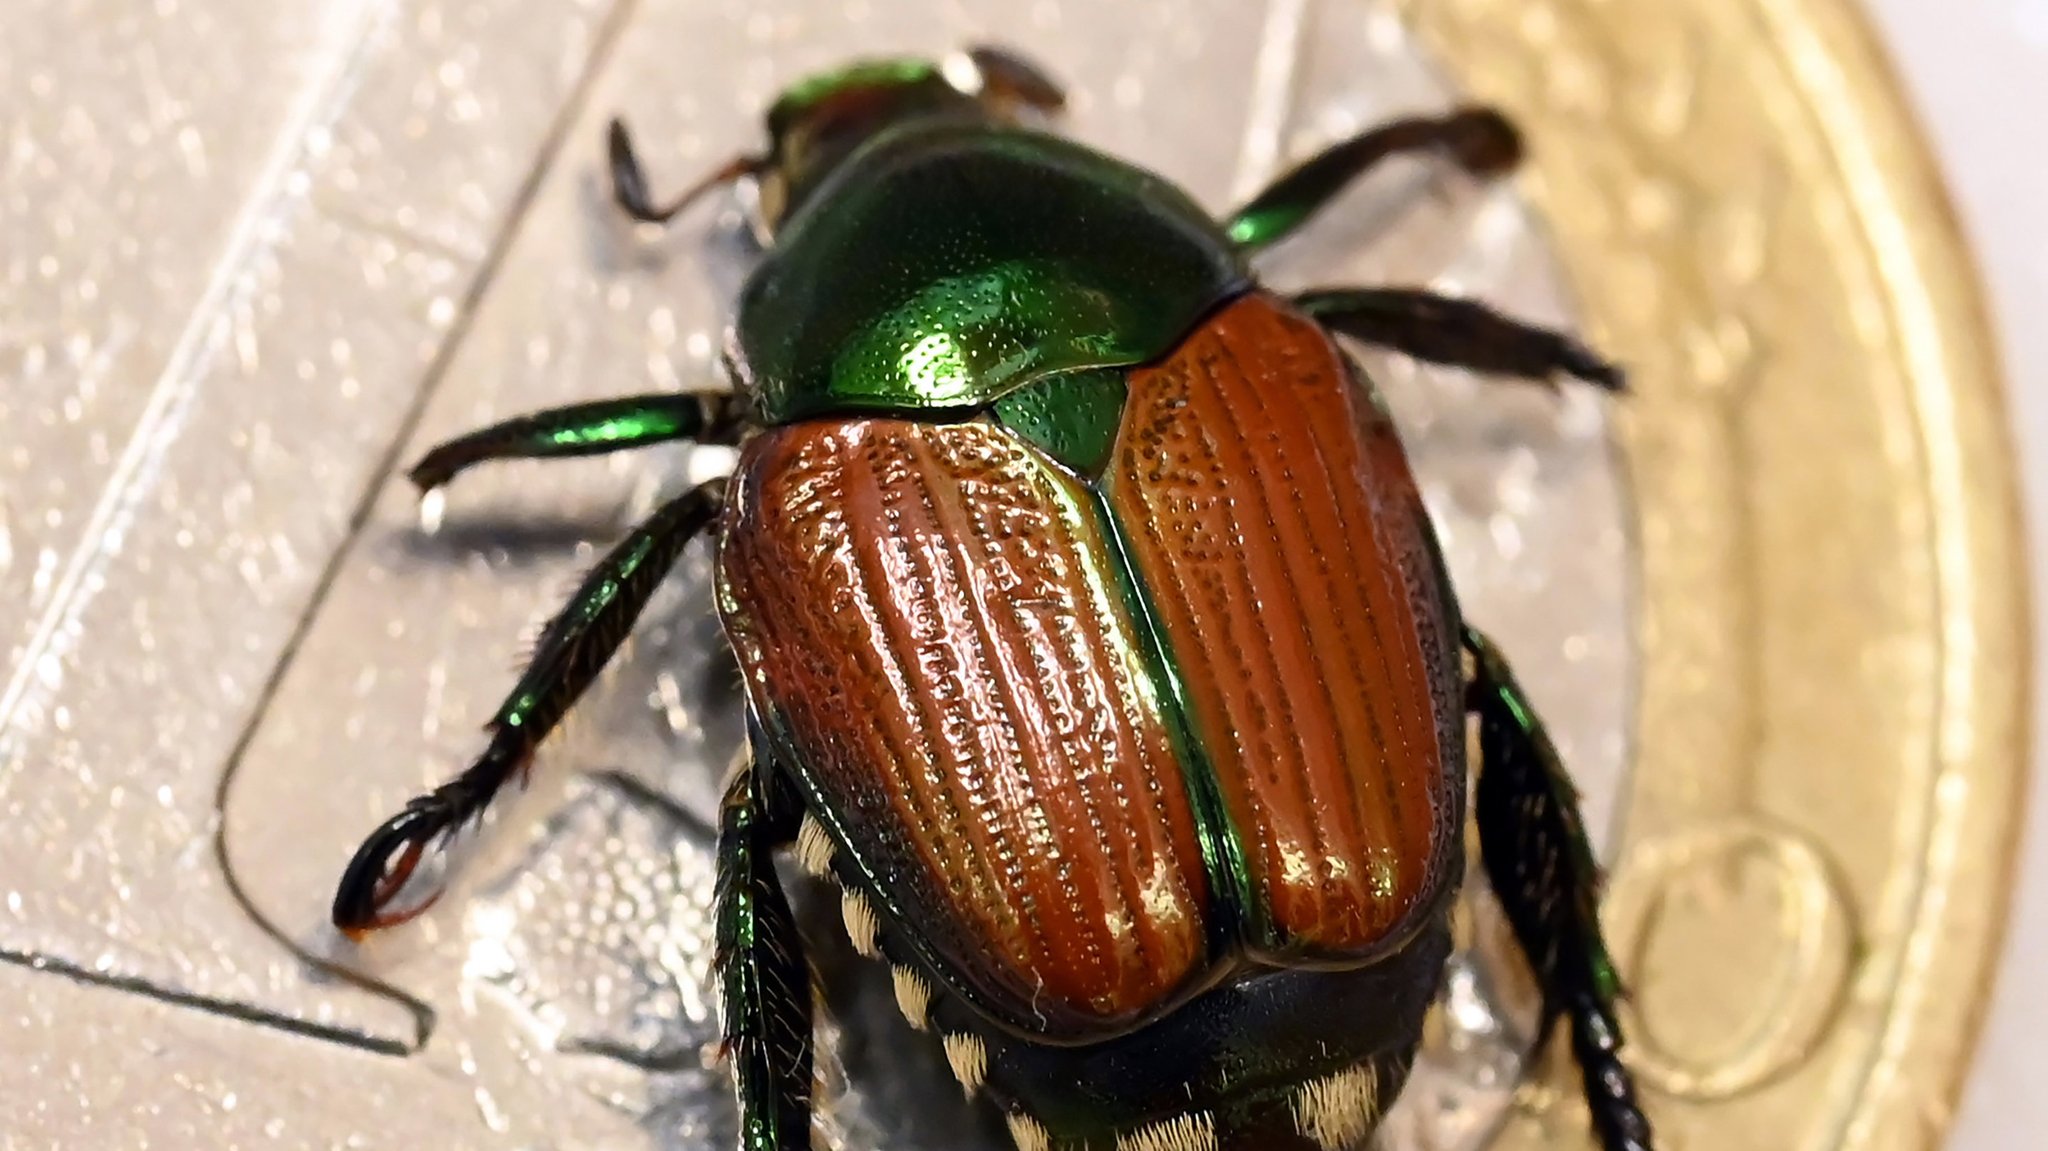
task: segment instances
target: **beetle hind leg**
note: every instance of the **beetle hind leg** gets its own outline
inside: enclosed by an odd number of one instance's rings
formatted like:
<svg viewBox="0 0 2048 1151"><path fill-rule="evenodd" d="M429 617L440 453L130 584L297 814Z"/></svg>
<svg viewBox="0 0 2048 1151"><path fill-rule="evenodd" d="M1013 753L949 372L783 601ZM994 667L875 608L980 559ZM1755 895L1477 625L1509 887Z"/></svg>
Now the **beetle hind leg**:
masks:
<svg viewBox="0 0 2048 1151"><path fill-rule="evenodd" d="M503 786L526 768L534 752L622 644L637 617L689 541L713 525L724 500L725 480L719 480L691 489L661 507L591 570L569 603L544 629L530 664L487 727L491 740L482 755L458 777L413 800L362 843L340 880L331 913L334 925L352 936L401 923L424 910L424 905L400 913L388 910L430 845L480 816Z"/></svg>
<svg viewBox="0 0 2048 1151"><path fill-rule="evenodd" d="M1509 318L1478 302L1415 289L1320 289L1294 296L1295 305L1333 331L1432 363L1547 382L1557 374L1571 375L1608 391L1626 390L1624 372L1570 336Z"/></svg>
<svg viewBox="0 0 2048 1151"><path fill-rule="evenodd" d="M1597 903L1601 876L1583 827L1577 797L1556 750L1500 652L1481 633L1467 627L1463 643L1477 666L1468 690L1468 707L1478 716L1481 765L1475 805L1482 855L1491 884L1544 993L1541 1033L1546 1037L1560 1018L1568 1019L1594 1128L1604 1151L1652 1151L1652 1131L1619 1054L1623 1040L1615 1008L1622 989L1601 932Z"/></svg>
<svg viewBox="0 0 2048 1151"><path fill-rule="evenodd" d="M733 1061L741 1124L741 1147L749 1151L805 1151L809 1148L813 1057L811 985L796 922L772 862L773 851L797 838L801 805L792 788L780 776L752 759L742 763L729 783L721 814L717 861L715 966L723 1002L725 1052Z"/></svg>

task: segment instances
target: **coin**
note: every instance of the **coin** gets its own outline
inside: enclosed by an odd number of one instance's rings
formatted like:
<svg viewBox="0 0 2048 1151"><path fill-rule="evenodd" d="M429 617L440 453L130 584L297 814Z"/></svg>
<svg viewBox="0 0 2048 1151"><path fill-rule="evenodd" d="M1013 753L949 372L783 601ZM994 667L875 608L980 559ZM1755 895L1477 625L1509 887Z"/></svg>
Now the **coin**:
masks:
<svg viewBox="0 0 2048 1151"><path fill-rule="evenodd" d="M1406 0L1401 9L1475 94L1517 108L1541 143L1529 184L1599 338L1634 367L1641 394L1620 416L1640 525L1644 644L1637 754L1608 910L1633 985L1635 1064L1653 1091L1660 1134L1676 1147L1918 1148L1939 1146L1990 985L2014 841L2028 660L2014 488L1992 347L1955 226L1896 88L1851 5L1840 0L1602 3L1595 0ZM1502 1146L1554 1146L1576 1128L1564 1090L1530 1091Z"/></svg>
<svg viewBox="0 0 2048 1151"><path fill-rule="evenodd" d="M36 97L7 230L39 283L7 330L12 418L0 424L0 630L12 637L0 712L0 809L23 834L0 841L6 1048L36 1053L0 1094L7 1147L253 1140L276 1146L726 1147L732 1126L708 977L709 821L721 770L739 743L736 683L709 605L707 555L695 552L534 781L454 863L448 899L417 925L352 949L323 923L333 881L359 836L416 790L459 768L534 624L606 539L717 454L682 450L479 472L426 521L392 468L435 439L519 409L714 378L717 337L748 255L730 208L661 236L628 229L601 202L601 123L627 114L658 177L675 181L756 139L759 110L788 79L859 52L943 51L973 37L1016 43L1072 81L1077 134L1171 174L1219 209L1287 160L1380 117L1469 94L1502 103L1529 127L1534 166L1515 187L1482 191L1419 168L1391 174L1266 270L1280 282L1429 279L1544 321L1576 318L1634 369L1636 398L1547 397L1375 359L1412 445L1466 605L1513 653L1583 784L1615 874L1608 906L1634 992L1632 1049L1668 1147L1931 1145L1963 1064L2006 877L2023 667L2009 471L1972 285L1890 85L1837 0L1450 0L867 5L485 1L336 6L321 20L239 0L210 0L169 21L102 27L83 5L50 14L46 49L0 47ZM1385 1141L1402 1149L1584 1143L1568 1080L1554 1067L1521 1088L1529 993L1477 889L1429 1049ZM837 942L829 900L807 903L828 1003L829 1146L1003 1147L1001 1126L958 1100L938 1049L897 1020L887 980ZM137 85L92 83L100 50L136 62Z"/></svg>

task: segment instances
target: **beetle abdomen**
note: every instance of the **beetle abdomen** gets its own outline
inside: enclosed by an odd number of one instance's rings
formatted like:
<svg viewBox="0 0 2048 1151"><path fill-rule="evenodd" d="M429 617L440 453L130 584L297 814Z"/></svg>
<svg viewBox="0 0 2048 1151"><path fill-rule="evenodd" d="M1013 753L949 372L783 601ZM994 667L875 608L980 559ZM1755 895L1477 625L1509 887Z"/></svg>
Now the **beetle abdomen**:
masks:
<svg viewBox="0 0 2048 1151"><path fill-rule="evenodd" d="M933 970L997 1016L1038 1034L1074 1036L1112 1031L1167 1004L1205 957L1206 894L1200 846L1173 744L1085 488L1011 433L985 421L936 425L885 418L793 424L764 433L745 450L720 553L725 612L756 709L780 729L794 767L908 945L923 948Z"/></svg>
<svg viewBox="0 0 2048 1151"><path fill-rule="evenodd" d="M1394 430L1327 333L1274 298L1254 292L1221 309L1162 361L1134 371L1118 447L1103 481L1178 671L1194 728L1223 797L1265 928L1251 946L1271 954L1367 955L1397 940L1444 884L1456 851L1462 762L1456 693L1458 651L1423 508Z"/></svg>

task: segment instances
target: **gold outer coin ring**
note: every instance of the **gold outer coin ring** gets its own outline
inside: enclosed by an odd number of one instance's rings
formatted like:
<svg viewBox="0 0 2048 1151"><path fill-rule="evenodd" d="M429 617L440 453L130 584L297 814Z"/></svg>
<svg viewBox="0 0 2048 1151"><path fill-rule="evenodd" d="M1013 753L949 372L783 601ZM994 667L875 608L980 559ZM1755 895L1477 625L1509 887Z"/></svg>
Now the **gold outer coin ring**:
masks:
<svg viewBox="0 0 2048 1151"><path fill-rule="evenodd" d="M1638 394L1616 410L1637 510L1643 585L1639 730L1608 908L1634 994L1632 1025L1662 1147L1920 1150L1942 1144L1988 996L2008 899L2024 768L2030 650L2017 496L1999 373L1972 268L1933 166L1886 62L1852 0L1399 0L1401 12L1472 97L1502 105L1527 126L1533 157L1523 185L1554 237L1594 337L1630 367ZM1525 1149L1589 1146L1567 1069L1551 1063L1545 1083L1523 1093L1497 1147Z"/></svg>

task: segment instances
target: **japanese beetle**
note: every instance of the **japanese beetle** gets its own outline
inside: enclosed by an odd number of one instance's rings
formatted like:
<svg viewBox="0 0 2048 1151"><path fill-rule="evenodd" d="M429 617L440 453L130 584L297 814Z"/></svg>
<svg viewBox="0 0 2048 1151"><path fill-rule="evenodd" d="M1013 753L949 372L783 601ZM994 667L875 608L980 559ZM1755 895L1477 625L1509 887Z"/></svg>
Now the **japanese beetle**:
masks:
<svg viewBox="0 0 2048 1151"><path fill-rule="evenodd" d="M890 963L905 1016L938 1036L959 1079L1000 1108L1021 1151L1359 1147L1403 1085L1448 954L1450 905L1462 878L1467 716L1476 716L1481 760L1473 812L1489 877L1544 992L1545 1033L1565 1022L1606 1151L1650 1148L1651 1133L1619 1056L1618 987L1596 916L1599 875L1560 759L1498 651L1464 623L1402 447L1372 384L1340 347L1338 335L1441 363L1545 382L1561 372L1618 391L1620 373L1573 340L1428 291L1363 287L1279 297L1253 280L1248 256L1294 230L1358 175L1396 153L1438 153L1483 176L1515 164L1519 137L1500 113L1477 108L1390 123L1328 148L1219 223L1162 178L1025 124L1064 102L1045 73L1008 52L977 48L946 62L866 61L797 84L769 110L767 153L735 160L671 203L654 204L623 126L612 123L609 154L617 203L638 221L667 221L709 187L751 179L766 253L744 286L726 357L735 388L580 404L511 420L433 448L410 473L424 491L487 459L581 455L680 439L739 446L737 471L670 500L601 562L543 635L477 763L376 830L342 877L332 918L352 934L404 920L390 905L431 842L479 814L595 677L690 538L716 533L720 612L745 678L751 753L729 780L718 842L717 961L746 1149L809 1147L813 996L799 932L770 857L782 846L840 885L853 946Z"/></svg>

